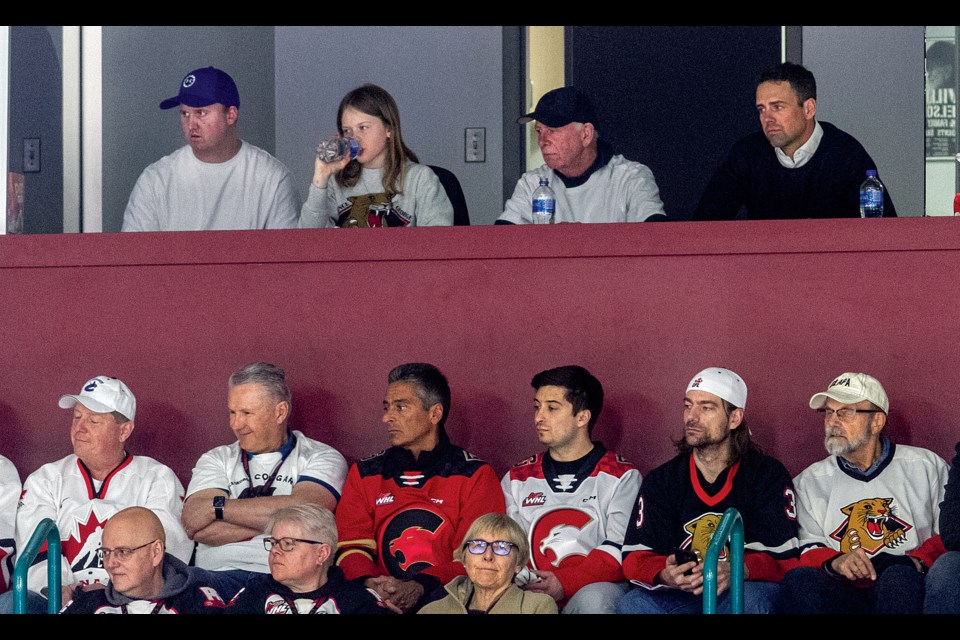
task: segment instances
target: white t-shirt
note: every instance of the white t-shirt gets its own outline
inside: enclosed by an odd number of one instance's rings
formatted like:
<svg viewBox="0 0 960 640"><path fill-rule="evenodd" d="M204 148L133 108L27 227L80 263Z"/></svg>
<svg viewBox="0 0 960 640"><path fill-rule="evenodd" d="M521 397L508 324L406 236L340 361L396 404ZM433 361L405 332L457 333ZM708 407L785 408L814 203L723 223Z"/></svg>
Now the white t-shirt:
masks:
<svg viewBox="0 0 960 640"><path fill-rule="evenodd" d="M279 229L297 227L300 199L291 173L287 167L266 151L241 140L241 149L234 157L224 163L205 163L196 158L190 146L186 145L148 166L142 173L132 191L123 218L122 231L179 231L202 230Z"/></svg>

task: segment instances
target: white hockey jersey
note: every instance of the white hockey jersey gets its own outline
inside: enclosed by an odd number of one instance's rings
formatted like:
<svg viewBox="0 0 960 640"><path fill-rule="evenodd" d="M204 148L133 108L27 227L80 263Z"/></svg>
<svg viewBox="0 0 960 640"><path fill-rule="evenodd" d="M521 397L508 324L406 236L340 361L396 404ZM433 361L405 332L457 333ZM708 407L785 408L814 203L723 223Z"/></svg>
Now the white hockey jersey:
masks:
<svg viewBox="0 0 960 640"><path fill-rule="evenodd" d="M814 548L824 547L845 553L862 547L870 557L881 551L901 555L916 550L929 538L939 533L939 511L949 471L948 464L931 450L892 443L888 459L866 477L860 477L844 469L835 456L831 456L808 467L794 479L797 498L801 549L804 553Z"/></svg>
<svg viewBox="0 0 960 640"><path fill-rule="evenodd" d="M642 479L636 467L599 443L595 443L595 447L587 456L573 463L556 463L546 452L538 454L514 466L503 476L501 484L505 497L507 513L527 531L531 549L531 567L554 572L564 587L566 597L570 597L582 586L591 582L620 580L621 547L627 525Z"/></svg>
<svg viewBox="0 0 960 640"><path fill-rule="evenodd" d="M194 546L180 523L184 492L182 484L172 469L150 457L129 455L101 482L97 483L76 455L71 454L60 460L42 466L26 478L18 507L16 526L17 548L22 551L42 520L50 517L57 525L61 542L61 583L68 584L79 582L83 584L108 583L108 576L96 552L101 545L102 528L107 519L119 510L132 506L141 506L151 509L159 518L165 529L167 552L186 562L190 559ZM28 571L28 589L38 592L47 585L46 543Z"/></svg>

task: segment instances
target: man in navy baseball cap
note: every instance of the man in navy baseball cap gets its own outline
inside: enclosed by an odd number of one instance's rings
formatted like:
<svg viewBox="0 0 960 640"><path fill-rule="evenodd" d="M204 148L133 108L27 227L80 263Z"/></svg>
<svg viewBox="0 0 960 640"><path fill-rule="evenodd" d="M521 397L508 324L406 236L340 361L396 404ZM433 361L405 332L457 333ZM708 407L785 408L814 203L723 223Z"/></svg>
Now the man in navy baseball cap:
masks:
<svg viewBox="0 0 960 640"><path fill-rule="evenodd" d="M534 110L518 118L519 125L534 122L538 145L544 161L543 165L522 175L496 224L523 224L532 222L531 209L532 193L538 188L541 179L546 179L556 196L555 222L635 222L667 219L652 171L646 166L615 153L610 144L600 139L597 115L589 95L572 86L565 86L547 92L539 100Z"/></svg>
<svg viewBox="0 0 960 640"><path fill-rule="evenodd" d="M239 108L240 104L238 89L232 77L224 71L211 66L190 71L183 79L180 86L179 94L160 103L160 109L169 109L179 105L185 105L198 108L218 103L228 107L232 106Z"/></svg>
<svg viewBox="0 0 960 640"><path fill-rule="evenodd" d="M559 88L548 92L541 97L535 110L519 118L516 122L523 124L535 120L542 123L551 128L559 128L574 122L583 123L590 123L597 127L597 118L592 103L588 97L573 86Z"/></svg>
<svg viewBox="0 0 960 640"><path fill-rule="evenodd" d="M181 79L178 95L159 102L160 110L179 108L180 122L186 145L148 166L143 172L132 190L123 218L122 231L170 231L297 228L301 200L289 169L268 152L240 139L237 131L240 101L237 85L228 73L211 65L191 71Z"/></svg>

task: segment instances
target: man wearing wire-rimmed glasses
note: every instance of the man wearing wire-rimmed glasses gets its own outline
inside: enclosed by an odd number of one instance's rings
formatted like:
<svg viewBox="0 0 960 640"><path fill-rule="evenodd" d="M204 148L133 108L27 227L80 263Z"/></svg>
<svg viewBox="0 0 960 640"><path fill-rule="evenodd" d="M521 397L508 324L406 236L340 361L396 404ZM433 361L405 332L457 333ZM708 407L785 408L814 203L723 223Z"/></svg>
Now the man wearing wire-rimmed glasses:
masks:
<svg viewBox="0 0 960 640"><path fill-rule="evenodd" d="M110 579L104 588L84 591L78 590L73 600L61 611L65 614L183 614L212 612L223 608L226 604L213 588L192 580L184 562L166 552L166 535L161 521L150 509L142 507L128 507L111 516L104 527L101 547L96 550Z"/></svg>
<svg viewBox="0 0 960 640"><path fill-rule="evenodd" d="M795 478L801 546L800 566L787 572L782 581L777 610L786 613L921 613L926 569L944 551L939 536L938 516L948 473L947 462L930 450L895 443L883 433L889 416L889 400L881 383L869 374L849 372L836 377L824 392L813 395L808 404L822 415L825 448L831 456L808 467Z"/></svg>

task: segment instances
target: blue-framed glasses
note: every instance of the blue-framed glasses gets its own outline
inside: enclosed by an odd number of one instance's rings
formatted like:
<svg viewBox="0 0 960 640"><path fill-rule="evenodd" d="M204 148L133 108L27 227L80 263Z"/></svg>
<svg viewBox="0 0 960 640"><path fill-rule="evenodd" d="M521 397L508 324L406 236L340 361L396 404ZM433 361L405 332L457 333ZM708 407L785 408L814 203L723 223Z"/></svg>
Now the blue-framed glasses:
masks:
<svg viewBox="0 0 960 640"><path fill-rule="evenodd" d="M500 540L488 542L480 539L466 541L465 546L468 551L474 555L483 555L489 545L496 556L508 556L513 548L518 545L507 541Z"/></svg>

